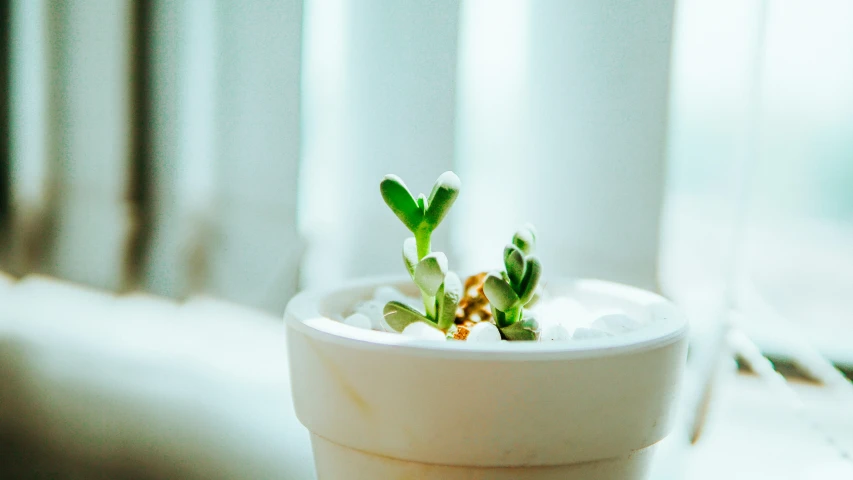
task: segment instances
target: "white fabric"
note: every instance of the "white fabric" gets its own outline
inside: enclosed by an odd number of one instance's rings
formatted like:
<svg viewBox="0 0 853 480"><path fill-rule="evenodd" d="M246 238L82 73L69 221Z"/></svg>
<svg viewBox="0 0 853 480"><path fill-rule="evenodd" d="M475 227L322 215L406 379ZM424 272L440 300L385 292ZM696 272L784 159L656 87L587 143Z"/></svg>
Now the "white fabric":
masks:
<svg viewBox="0 0 853 480"><path fill-rule="evenodd" d="M276 478L302 480L313 477L308 434L296 420L291 403L284 327L279 319L241 307L201 297L180 305L161 298L139 295L120 297L46 279L32 278L11 286L0 280L0 402L0 431L26 433L39 453L61 467L63 461L85 465L102 474L139 471L133 476L151 478Z"/></svg>

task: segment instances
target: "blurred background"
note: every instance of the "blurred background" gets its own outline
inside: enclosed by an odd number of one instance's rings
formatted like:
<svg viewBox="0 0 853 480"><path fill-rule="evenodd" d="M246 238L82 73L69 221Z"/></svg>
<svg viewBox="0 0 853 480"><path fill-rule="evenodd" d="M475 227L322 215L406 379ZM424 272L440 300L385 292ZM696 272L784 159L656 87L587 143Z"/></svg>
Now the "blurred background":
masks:
<svg viewBox="0 0 853 480"><path fill-rule="evenodd" d="M582 276L609 279L659 291L680 303L693 321L689 381L682 404L683 428L664 446L655 478L853 478L853 388L846 379L853 371L853 6L850 0L65 0L0 0L0 476L15 478L311 478L310 447L291 407L280 315L295 292L367 275L402 272L398 250L407 233L382 202L377 183L387 172L402 176L414 191L427 191L438 174L454 169L464 181L460 200L433 240L459 272L483 271L499 264L502 247L519 224L530 221L539 228L547 277Z"/></svg>

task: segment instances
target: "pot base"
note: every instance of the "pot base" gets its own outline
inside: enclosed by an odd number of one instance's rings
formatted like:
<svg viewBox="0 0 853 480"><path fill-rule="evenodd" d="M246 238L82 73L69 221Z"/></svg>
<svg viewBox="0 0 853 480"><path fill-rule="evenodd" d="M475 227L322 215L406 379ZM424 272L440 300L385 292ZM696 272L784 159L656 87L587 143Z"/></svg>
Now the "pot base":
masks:
<svg viewBox="0 0 853 480"><path fill-rule="evenodd" d="M311 435L318 480L402 480L406 479L431 480L516 480L522 478L526 480L640 480L646 478L654 446L633 452L628 456L598 461L558 466L516 467L499 467L451 466L421 463L380 456L338 445L317 435Z"/></svg>

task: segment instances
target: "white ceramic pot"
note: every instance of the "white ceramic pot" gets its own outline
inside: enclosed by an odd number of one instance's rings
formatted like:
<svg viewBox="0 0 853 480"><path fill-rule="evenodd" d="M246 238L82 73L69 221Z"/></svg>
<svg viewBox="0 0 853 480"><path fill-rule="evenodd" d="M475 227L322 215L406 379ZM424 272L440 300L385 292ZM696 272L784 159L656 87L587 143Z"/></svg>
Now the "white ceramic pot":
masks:
<svg viewBox="0 0 853 480"><path fill-rule="evenodd" d="M356 282L335 290L303 293L292 299L285 313L296 416L311 432L317 472L320 480L439 479L550 479L619 480L645 478L654 445L668 434L686 352L686 321L668 301L655 294L615 283L587 280L570 281L561 288L591 308L618 308L648 325L636 331L616 337L563 342L474 344L421 340L390 333L360 329L329 319L336 314L346 315L358 301L369 298L376 286L398 283L404 290L408 284L383 279Z"/></svg>

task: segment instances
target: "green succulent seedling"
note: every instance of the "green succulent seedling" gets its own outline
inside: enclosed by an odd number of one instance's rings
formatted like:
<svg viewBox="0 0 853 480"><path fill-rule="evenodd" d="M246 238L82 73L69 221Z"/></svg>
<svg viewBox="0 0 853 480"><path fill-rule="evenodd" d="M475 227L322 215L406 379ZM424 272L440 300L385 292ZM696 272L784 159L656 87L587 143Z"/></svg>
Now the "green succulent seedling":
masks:
<svg viewBox="0 0 853 480"><path fill-rule="evenodd" d="M392 301L385 305L384 312L386 322L397 331L401 331L408 325L419 320L445 331L453 325L458 304L463 292L462 282L457 275L449 271L447 257L441 252L431 252L431 235L445 217L458 196L461 186L459 178L452 172L445 172L436 180L429 198L421 193L416 200L403 181L395 175L386 175L380 184L382 197L393 212L414 235L403 242L403 260L409 274L420 290L424 305L423 313L400 302Z"/></svg>
<svg viewBox="0 0 853 480"><path fill-rule="evenodd" d="M533 254L536 240L536 230L530 225L526 225L516 232L511 243L504 249L504 271L489 274L485 280L483 290L492 307L495 322L504 337L510 340L535 340L538 334L538 322L529 312L525 312L524 307L531 303L536 295L542 271L541 261Z"/></svg>
<svg viewBox="0 0 853 480"><path fill-rule="evenodd" d="M385 202L402 222L415 235L418 259L421 259L430 253L432 233L446 216L457 197L461 187L461 183L457 175L449 171L442 174L436 181L428 199L424 194L420 194L416 200L402 180L397 175L386 175L380 184L380 191Z"/></svg>

